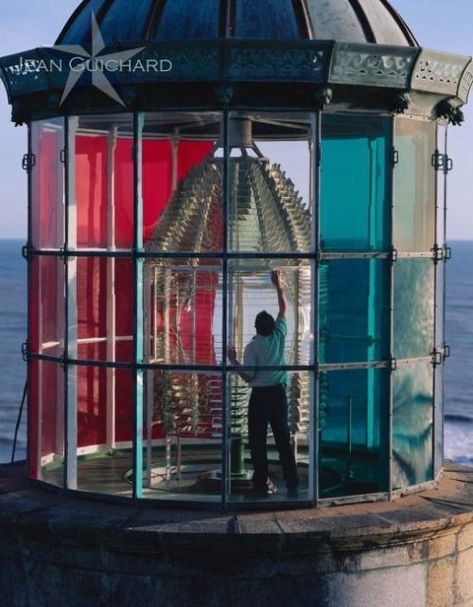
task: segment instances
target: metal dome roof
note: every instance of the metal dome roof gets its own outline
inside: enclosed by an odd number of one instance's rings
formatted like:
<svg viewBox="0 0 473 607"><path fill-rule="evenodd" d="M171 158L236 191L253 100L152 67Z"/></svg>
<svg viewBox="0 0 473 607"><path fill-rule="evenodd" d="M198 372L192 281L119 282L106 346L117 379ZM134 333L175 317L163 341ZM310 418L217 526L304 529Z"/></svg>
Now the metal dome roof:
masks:
<svg viewBox="0 0 473 607"><path fill-rule="evenodd" d="M91 11L95 12L105 44L142 42L215 40L221 38L275 40L334 40L338 42L387 44L401 46L419 46L409 28L387 0L174 0L84 0L70 18L57 40L57 44L85 44L91 40Z"/></svg>

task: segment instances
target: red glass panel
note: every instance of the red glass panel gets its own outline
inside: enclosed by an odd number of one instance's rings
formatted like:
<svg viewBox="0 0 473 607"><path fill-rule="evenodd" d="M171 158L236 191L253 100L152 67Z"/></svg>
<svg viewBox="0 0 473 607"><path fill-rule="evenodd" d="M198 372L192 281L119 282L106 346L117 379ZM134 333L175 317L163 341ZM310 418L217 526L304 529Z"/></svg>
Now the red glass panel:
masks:
<svg viewBox="0 0 473 607"><path fill-rule="evenodd" d="M76 189L77 211L77 246L87 248L103 248L107 246L107 161L108 153L106 136L77 135L75 144L76 148Z"/></svg>
<svg viewBox="0 0 473 607"><path fill-rule="evenodd" d="M64 147L64 136L63 119L33 123L31 128L32 142L32 151L35 156L35 162L32 172L32 243L35 248L61 248L64 243L64 165L61 161L61 154Z"/></svg>
<svg viewBox="0 0 473 607"><path fill-rule="evenodd" d="M64 342L64 265L63 260L55 257L34 257L31 262L29 347L32 352L55 356L61 356Z"/></svg>
<svg viewBox="0 0 473 607"><path fill-rule="evenodd" d="M29 387L29 430L28 444L29 454L29 474L35 478L41 478L62 486L62 470L64 458L64 372L62 366L58 363L44 361L32 360L30 364ZM58 356L60 352L55 351L50 354Z"/></svg>

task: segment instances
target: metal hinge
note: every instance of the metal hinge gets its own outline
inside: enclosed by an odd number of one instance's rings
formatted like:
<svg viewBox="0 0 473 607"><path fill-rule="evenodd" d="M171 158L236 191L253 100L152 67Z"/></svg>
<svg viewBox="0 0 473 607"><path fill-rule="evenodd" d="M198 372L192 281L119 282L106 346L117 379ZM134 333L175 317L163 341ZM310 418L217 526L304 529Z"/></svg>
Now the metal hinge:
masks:
<svg viewBox="0 0 473 607"><path fill-rule="evenodd" d="M443 356L445 360L451 356L451 348L449 345L445 344L444 343L443 350Z"/></svg>
<svg viewBox="0 0 473 607"><path fill-rule="evenodd" d="M443 261L444 257L444 247L437 244L436 243L432 249L434 263L437 264L442 261Z"/></svg>
<svg viewBox="0 0 473 607"><path fill-rule="evenodd" d="M437 171L443 170L445 166L446 156L437 150L436 149L434 153L432 156L431 163L434 169Z"/></svg>
<svg viewBox="0 0 473 607"><path fill-rule="evenodd" d="M448 261L452 259L452 248L449 246L445 245L444 248L444 253L443 257L444 261Z"/></svg>
<svg viewBox="0 0 473 607"><path fill-rule="evenodd" d="M22 357L24 362L27 362L29 357L28 348L28 342L24 342L21 346L21 351Z"/></svg>
<svg viewBox="0 0 473 607"><path fill-rule="evenodd" d="M27 243L26 245L22 246L21 255L22 253L23 260L24 258L27 262L29 258L29 248Z"/></svg>
<svg viewBox="0 0 473 607"><path fill-rule="evenodd" d="M436 349L432 352L432 365L435 367L442 365L443 361L443 352Z"/></svg>
<svg viewBox="0 0 473 607"><path fill-rule="evenodd" d="M36 164L36 158L35 154L31 153L28 153L23 156L22 161L22 167L24 171L30 172Z"/></svg>
<svg viewBox="0 0 473 607"><path fill-rule="evenodd" d="M66 163L67 158L66 151L63 147L60 152L60 161L64 166Z"/></svg>
<svg viewBox="0 0 473 607"><path fill-rule="evenodd" d="M399 254L397 249L393 247L391 250L391 259L392 263L396 263L397 262L399 258Z"/></svg>
<svg viewBox="0 0 473 607"><path fill-rule="evenodd" d="M392 151L392 165L394 166L398 164L399 162L399 151L395 148L393 146Z"/></svg>
<svg viewBox="0 0 473 607"><path fill-rule="evenodd" d="M395 357L391 357L390 361L390 371L393 372L397 370L397 360Z"/></svg>
<svg viewBox="0 0 473 607"><path fill-rule="evenodd" d="M65 265L67 262L66 245L64 242L64 245L60 248L59 253L59 257L63 262Z"/></svg>
<svg viewBox="0 0 473 607"><path fill-rule="evenodd" d="M447 173L453 170L454 166L453 159L447 155L445 155L444 172Z"/></svg>

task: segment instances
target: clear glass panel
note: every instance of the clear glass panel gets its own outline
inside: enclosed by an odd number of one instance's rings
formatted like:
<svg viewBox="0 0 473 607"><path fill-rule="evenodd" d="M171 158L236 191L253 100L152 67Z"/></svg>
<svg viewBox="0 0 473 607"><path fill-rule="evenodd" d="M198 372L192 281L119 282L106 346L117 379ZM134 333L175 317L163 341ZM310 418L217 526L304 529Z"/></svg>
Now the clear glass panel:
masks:
<svg viewBox="0 0 473 607"><path fill-rule="evenodd" d="M435 392L434 415L434 475L437 476L443 466L444 446L444 366L443 364L436 367L435 372Z"/></svg>
<svg viewBox="0 0 473 607"><path fill-rule="evenodd" d="M444 164L445 158L442 161L442 165L441 169L437 171L437 242L438 246L443 246L445 241L445 200L447 175ZM447 125L439 125L437 129L437 149L440 154L445 155L447 152Z"/></svg>
<svg viewBox="0 0 473 607"><path fill-rule="evenodd" d="M133 375L130 370L83 366L78 367L73 366L69 367L69 408L73 410L75 398L77 405L77 488L86 491L131 497L133 481L133 466L132 443L133 419L129 411L133 409Z"/></svg>
<svg viewBox="0 0 473 607"><path fill-rule="evenodd" d="M310 116L305 114L278 115L274 114L243 115L234 113L230 115L229 124L229 250L234 252L309 253L312 249L312 226L313 172L310 167L316 167L311 152L311 135L313 131Z"/></svg>
<svg viewBox="0 0 473 607"><path fill-rule="evenodd" d="M313 392L313 374L309 372L288 372L286 384L252 389L237 374L229 374L227 386L230 418L228 455L229 459L228 500L237 503L267 501L274 502L298 500L307 501L313 498L312 441L312 429L311 424Z"/></svg>
<svg viewBox="0 0 473 607"><path fill-rule="evenodd" d="M433 367L431 363L419 363L400 367L395 372L393 376L394 388L393 421L393 459L392 472L394 489L406 487L433 479L432 458L433 392L434 381L433 374Z"/></svg>
<svg viewBox="0 0 473 607"><path fill-rule="evenodd" d="M320 207L321 225L321 246L324 251L386 251L390 245L391 183L391 119L369 116L323 115L322 126L321 191Z"/></svg>
<svg viewBox="0 0 473 607"><path fill-rule="evenodd" d="M133 338L132 334L133 314L133 264L131 260L100 257L69 258L69 346L72 357L84 360L96 360L113 362L120 361L131 361L133 354Z"/></svg>
<svg viewBox="0 0 473 607"><path fill-rule="evenodd" d="M395 137L394 146L398 153L399 162L395 165L394 176L394 208L393 239L394 247L400 251L407 252L425 252L431 250L435 242L435 215L436 211L435 190L436 171L433 165L433 157L436 147L436 126L435 122L396 117L395 122Z"/></svg>
<svg viewBox="0 0 473 607"><path fill-rule="evenodd" d="M442 350L445 342L445 323L444 306L445 304L444 299L445 295L444 291L445 287L445 264L442 261L435 266L436 278L436 299L435 338L435 342L437 350Z"/></svg>
<svg viewBox="0 0 473 607"><path fill-rule="evenodd" d="M320 293L319 300L319 325L320 329L319 352L319 360L323 363L368 362L386 360L389 356L389 262L381 260L361 260L339 260L324 262L319 266Z"/></svg>
<svg viewBox="0 0 473 607"><path fill-rule="evenodd" d="M222 492L222 455L223 379L220 373L153 370L145 372L145 408L143 496L147 498L185 501L220 502Z"/></svg>
<svg viewBox="0 0 473 607"><path fill-rule="evenodd" d="M58 249L64 246L64 164L61 157L65 148L64 129L64 118L58 118L45 121L34 122L31 126L32 152L35 156L35 163L31 174L32 192L31 200L32 240L33 247L39 249Z"/></svg>
<svg viewBox="0 0 473 607"><path fill-rule="evenodd" d="M145 361L151 363L189 365L215 365L222 363L222 265L220 261L212 259L198 260L174 259L158 260L148 258L145 263L145 295L144 299L145 335Z"/></svg>
<svg viewBox="0 0 473 607"><path fill-rule="evenodd" d="M393 329L394 341L394 356L399 359L412 358L432 355L434 347L434 288L435 266L431 259L403 259L396 262L394 269L394 325Z"/></svg>
<svg viewBox="0 0 473 607"><path fill-rule="evenodd" d="M30 295L29 348L31 352L52 356L62 356L64 352L64 316L65 306L64 302L65 282L64 261L57 257L38 257L34 256L31 261Z"/></svg>
<svg viewBox="0 0 473 607"><path fill-rule="evenodd" d="M222 181L222 159L216 159L211 153L220 136L221 117L219 113L194 114L190 113L146 113L143 134L143 242L147 252L222 252L223 242Z"/></svg>
<svg viewBox="0 0 473 607"><path fill-rule="evenodd" d="M389 398L389 374L387 369L366 369L358 370L321 372L319 384L319 427L320 449L319 478L319 494L321 498L371 493L387 490L387 474L388 470L387 447Z"/></svg>
<svg viewBox="0 0 473 607"><path fill-rule="evenodd" d="M31 460L37 462L38 469L32 471L34 477L58 486L63 486L64 479L64 370L59 363L31 360L29 380L30 384L30 397L29 444L28 448ZM50 354L60 356L62 352L56 351Z"/></svg>
<svg viewBox="0 0 473 607"><path fill-rule="evenodd" d="M245 348L255 335L255 318L260 312L266 311L276 319L278 314L278 297L271 279L271 270L277 269L281 270L288 307L286 316L287 326L287 334L285 340L285 365L303 365L310 364L313 344L312 295L313 273L309 260L256 260L244 259L229 261L228 292L228 342L236 348L238 360L243 360ZM260 361L259 366L265 366Z"/></svg>
<svg viewBox="0 0 473 607"><path fill-rule="evenodd" d="M133 173L132 156L133 134L133 119L131 115L119 114L109 116L103 115L79 117L75 137L75 149L74 153L75 167L76 201L75 213L71 212L70 241L70 248L99 248L111 250L118 248L131 248L133 241Z"/></svg>

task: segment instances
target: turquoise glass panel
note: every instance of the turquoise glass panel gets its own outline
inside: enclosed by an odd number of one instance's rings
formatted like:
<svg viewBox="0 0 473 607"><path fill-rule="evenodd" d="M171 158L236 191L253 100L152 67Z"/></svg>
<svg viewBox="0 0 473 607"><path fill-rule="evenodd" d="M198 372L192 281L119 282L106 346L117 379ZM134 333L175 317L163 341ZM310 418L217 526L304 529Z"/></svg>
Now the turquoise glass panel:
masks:
<svg viewBox="0 0 473 607"><path fill-rule="evenodd" d="M321 220L321 246L324 251L356 251L387 250L390 244L391 188L391 144L390 119L374 117L345 116L323 116L322 127L321 184L320 216Z"/></svg>
<svg viewBox="0 0 473 607"><path fill-rule="evenodd" d="M397 489L425 482L433 478L433 453L432 449L433 427L433 391L434 383L432 363L420 363L399 367L393 374L393 461L392 468L393 488Z"/></svg>
<svg viewBox="0 0 473 607"><path fill-rule="evenodd" d="M357 370L321 372L319 386L320 454L319 491L321 498L339 495L353 495L387 490L387 421L389 405L389 374L387 369L364 369Z"/></svg>
<svg viewBox="0 0 473 607"><path fill-rule="evenodd" d="M394 170L394 203L393 236L394 247L400 251L411 252L429 251L435 243L435 217L436 211L435 190L436 172L433 164L432 157L436 148L436 127L435 123L403 118L397 118L395 122L395 135L394 146L397 150L398 160Z"/></svg>
<svg viewBox="0 0 473 607"><path fill-rule="evenodd" d="M402 259L395 264L394 277L394 325L393 329L394 345L394 356L399 359L412 358L428 356L434 351L434 299L435 265L431 259Z"/></svg>
<svg viewBox="0 0 473 607"><path fill-rule="evenodd" d="M367 362L385 360L389 357L389 267L387 261L370 259L356 260L336 260L321 263L319 271L320 288L319 307L319 323L320 327L319 348L319 362L325 363Z"/></svg>

